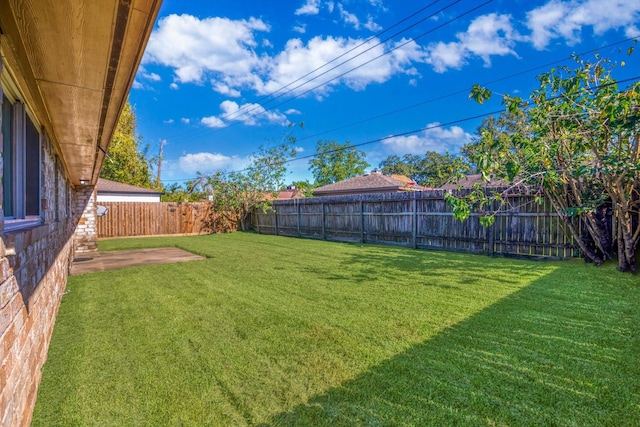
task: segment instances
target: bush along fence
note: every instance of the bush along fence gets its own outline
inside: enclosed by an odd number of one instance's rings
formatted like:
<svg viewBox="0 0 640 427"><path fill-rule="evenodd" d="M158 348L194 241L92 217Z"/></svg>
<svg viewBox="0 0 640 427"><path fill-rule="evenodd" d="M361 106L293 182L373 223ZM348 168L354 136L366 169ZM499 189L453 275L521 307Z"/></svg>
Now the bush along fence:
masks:
<svg viewBox="0 0 640 427"><path fill-rule="evenodd" d="M234 231L236 230L236 224L229 221L222 215L214 211L211 203L205 202L192 203L188 202L181 203L169 202L148 203L142 202L100 202L99 204L108 207L108 213L97 218L97 232L99 238L112 237L129 237L136 236L208 234L212 233Z"/></svg>
<svg viewBox="0 0 640 427"><path fill-rule="evenodd" d="M422 192L370 194L275 201L272 210L267 212L255 211L252 216L252 227L259 233L337 241L387 244L426 249L433 249L481 254L549 259L561 259L581 256L578 247L568 234L564 232L563 221L552 209L548 202L538 204L532 196L521 194L508 195L508 202L495 214L495 223L487 228L480 224L480 213L472 213L468 219L462 222L454 219L451 209L444 198L445 190L431 190Z"/></svg>

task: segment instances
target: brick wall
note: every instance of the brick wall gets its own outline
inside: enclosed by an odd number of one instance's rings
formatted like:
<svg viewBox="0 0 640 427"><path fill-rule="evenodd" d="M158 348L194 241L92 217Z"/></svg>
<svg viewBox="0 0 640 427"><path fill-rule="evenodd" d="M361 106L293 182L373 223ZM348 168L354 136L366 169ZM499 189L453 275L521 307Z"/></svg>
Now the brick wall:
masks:
<svg viewBox="0 0 640 427"><path fill-rule="evenodd" d="M74 202L74 210L83 213L79 220L75 233L75 249L76 253L89 252L97 251L97 240L98 236L97 229L97 212L96 195L97 193L94 186L88 186L77 190Z"/></svg>
<svg viewBox="0 0 640 427"><path fill-rule="evenodd" d="M0 207L0 425L5 426L29 425L41 377L41 369L46 359L47 352L57 313L66 285L69 268L74 249L74 230L85 210L85 206L91 198L92 188L82 188L76 191L70 187L60 162L45 134L42 139L41 168L41 225L8 232L4 227L4 213ZM0 131L0 152L2 148L2 135ZM0 202L2 199L2 188L0 184ZM86 242L85 247L90 248L92 243ZM0 108L3 99L0 95Z"/></svg>

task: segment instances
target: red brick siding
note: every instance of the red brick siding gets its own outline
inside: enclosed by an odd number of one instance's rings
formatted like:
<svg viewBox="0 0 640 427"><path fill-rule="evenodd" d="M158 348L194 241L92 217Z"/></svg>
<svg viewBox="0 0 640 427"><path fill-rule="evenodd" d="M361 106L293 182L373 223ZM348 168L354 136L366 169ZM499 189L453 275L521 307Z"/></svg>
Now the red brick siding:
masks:
<svg viewBox="0 0 640 427"><path fill-rule="evenodd" d="M68 184L60 162L47 138L42 137L41 191L41 209L42 225L9 232L4 232L4 213L0 207L0 425L12 426L29 425L37 396L37 392L60 302L66 286L69 268L74 251L74 231L91 197L93 188L82 188L76 191ZM2 148L2 135L0 131L0 152ZM0 186L0 202L2 199L2 186ZM0 160L0 177L2 172L2 164ZM84 246L91 247L90 241Z"/></svg>

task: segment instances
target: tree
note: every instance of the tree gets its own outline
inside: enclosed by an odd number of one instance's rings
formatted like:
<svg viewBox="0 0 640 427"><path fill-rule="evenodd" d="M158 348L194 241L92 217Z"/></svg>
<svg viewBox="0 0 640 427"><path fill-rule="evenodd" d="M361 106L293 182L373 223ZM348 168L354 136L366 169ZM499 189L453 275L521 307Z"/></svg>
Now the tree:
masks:
<svg viewBox="0 0 640 427"><path fill-rule="evenodd" d="M201 187L205 180L203 180L201 174L198 174L197 178L186 182L184 186L176 183L173 183L164 187L164 192L162 196L162 202L197 202L206 199L205 189Z"/></svg>
<svg viewBox="0 0 640 427"><path fill-rule="evenodd" d="M421 164L422 159L419 155L405 154L401 158L397 155L393 155L389 156L378 165L384 174L388 175L395 174L407 176L417 183L422 185L421 172Z"/></svg>
<svg viewBox="0 0 640 427"><path fill-rule="evenodd" d="M350 145L348 141L343 145L333 141L324 141L320 140L317 144L316 151L316 155L309 162L310 168L313 174L315 181L315 186L322 186L334 183L349 178L364 174L366 169L371 165L365 161L366 153Z"/></svg>
<svg viewBox="0 0 640 427"><path fill-rule="evenodd" d="M302 193L305 197L309 197L309 198L313 196L313 189L315 188L312 184L307 181L309 180L306 180L302 181L296 181L291 184Z"/></svg>
<svg viewBox="0 0 640 427"><path fill-rule="evenodd" d="M506 95L502 99L510 114L526 116L526 124L514 130L483 128L480 137L482 147L477 156L477 165L485 177L496 176L515 184L524 186L549 200L586 257L598 264L612 257L616 243L619 271L636 271L635 252L640 235L640 132L640 82L636 82L621 91L612 75L613 68L609 62L598 58L592 63L575 58L578 65L575 69L562 67L538 76L540 87L532 92L528 101ZM470 96L480 103L491 97L491 91L475 85ZM451 199L458 217L464 217L468 207L465 200ZM595 249L584 240L574 219L581 220L588 235L595 244ZM606 209L612 209L614 243L608 229ZM476 195L476 199L486 206L486 200Z"/></svg>
<svg viewBox="0 0 640 427"><path fill-rule="evenodd" d="M243 170L229 173L217 172L209 176L201 175L199 184L205 193L211 197L215 210L222 215L229 221L237 224L240 229L244 230L248 228L247 220L250 213L255 209L268 210L272 205L272 201L277 195L278 190L284 186L284 180L286 176L286 161L296 155L295 144L296 139L287 133L278 145L270 147L261 146L258 153L252 157L249 166ZM292 128L295 124L290 124L288 128Z"/></svg>
<svg viewBox="0 0 640 427"><path fill-rule="evenodd" d="M118 182L148 188L158 188L160 185L152 180L149 168L150 162L146 156L146 149L141 149L141 139L136 130L136 120L135 113L130 103L127 100L119 118L118 123L111 140L107 152L107 157L105 161L101 172L100 177Z"/></svg>
<svg viewBox="0 0 640 427"><path fill-rule="evenodd" d="M465 172L469 171L469 166L465 162L462 157L454 155L448 153L442 154L432 151L428 151L423 158L416 155L406 154L401 158L396 155L390 156L379 164L384 174L398 174L407 176L419 184L429 187L439 187Z"/></svg>

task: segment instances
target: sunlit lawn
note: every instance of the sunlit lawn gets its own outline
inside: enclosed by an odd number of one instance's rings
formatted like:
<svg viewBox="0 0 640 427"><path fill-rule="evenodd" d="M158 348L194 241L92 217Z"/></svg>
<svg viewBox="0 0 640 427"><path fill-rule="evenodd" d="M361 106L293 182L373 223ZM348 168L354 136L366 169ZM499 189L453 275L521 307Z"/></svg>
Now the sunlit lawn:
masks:
<svg viewBox="0 0 640 427"><path fill-rule="evenodd" d="M576 425L640 425L640 278L616 272L614 265L596 267L577 261L547 263L379 246L366 246L239 233L212 236L101 241L101 250L177 246L208 257L204 261L141 267L71 277L59 312L37 400L33 425L311 425Z"/></svg>

